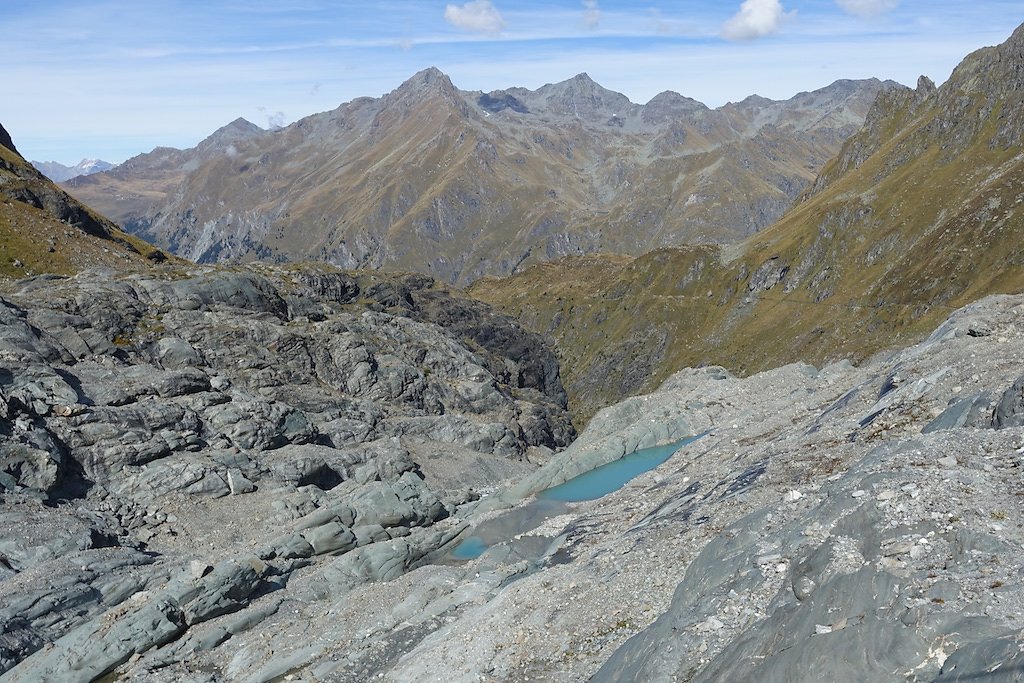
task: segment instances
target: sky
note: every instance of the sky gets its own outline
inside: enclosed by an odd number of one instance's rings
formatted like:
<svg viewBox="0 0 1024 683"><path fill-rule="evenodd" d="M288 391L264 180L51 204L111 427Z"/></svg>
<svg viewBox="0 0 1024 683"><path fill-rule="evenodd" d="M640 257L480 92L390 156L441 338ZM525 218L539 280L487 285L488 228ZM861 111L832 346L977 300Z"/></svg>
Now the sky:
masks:
<svg viewBox="0 0 1024 683"><path fill-rule="evenodd" d="M669 89L716 107L755 94L779 100L842 78L883 78L913 86L923 73L941 85L959 61L974 49L1003 42L1024 19L1021 0L654 0L635 2L616 0L385 0L378 2L331 0L5 0L0 15L0 41L5 53L5 98L0 103L0 120L25 158L71 165L86 157L117 163L158 146L190 147L239 115L265 128L287 124L362 96L379 97L429 65L442 69L459 89L488 91L515 86L536 88L586 71L596 82L641 104Z"/></svg>

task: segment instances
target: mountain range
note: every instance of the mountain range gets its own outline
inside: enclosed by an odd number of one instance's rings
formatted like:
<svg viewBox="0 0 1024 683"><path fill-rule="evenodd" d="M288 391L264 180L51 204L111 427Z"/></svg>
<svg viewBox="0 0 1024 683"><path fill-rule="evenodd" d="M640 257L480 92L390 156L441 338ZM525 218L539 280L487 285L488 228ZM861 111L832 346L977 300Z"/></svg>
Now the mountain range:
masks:
<svg viewBox="0 0 1024 683"><path fill-rule="evenodd" d="M74 166L67 166L55 161L30 161L31 164L54 182L62 182L81 175L88 175L113 169L115 165L108 162L96 159L84 159Z"/></svg>
<svg viewBox="0 0 1024 683"><path fill-rule="evenodd" d="M952 310L993 292L1019 292L1024 285L1024 259L1020 248L1024 235L1024 151L1024 28L1019 28L1004 44L970 54L939 89L924 77L914 89L891 89L879 95L864 124L789 211L775 225L734 246L685 246L654 251L637 258L593 256L537 266L505 280L486 279L471 291L556 339L569 391L579 415L587 415L614 398L652 388L678 368L718 363L745 374L796 360L819 363L840 358L860 360L879 350L901 346L920 338Z"/></svg>
<svg viewBox="0 0 1024 683"><path fill-rule="evenodd" d="M0 671L4 683L227 683L231 681L495 681L690 681L1011 683L1024 673L1024 526L1020 525L1024 424L1024 29L1021 25L1005 43L970 54L941 87L922 77L915 88L881 87L858 127L773 224L737 242L676 245L640 254L587 254L526 266L508 278L484 277L462 292L422 273L346 272L325 263L198 265L164 255L64 193L23 158L0 126ZM366 119L310 117L321 139L360 133L362 149L394 150L363 169L369 198L408 163L410 188L427 162L461 147L445 135L463 135L473 151L500 117L548 116L564 141L596 139L599 115L628 132L643 123L628 101L557 95L571 87L466 95L427 71L412 86L425 97L361 101ZM226 187L259 195L302 165L277 135L305 145L307 184L337 203L338 186L316 182L324 162L300 124L275 134L239 119L192 150L159 149L97 178L141 215L207 191L227 203ZM217 257L284 259L257 235L228 237L204 227ZM563 169L533 146L524 169ZM470 177L469 157L451 165L450 188Z"/></svg>
<svg viewBox="0 0 1024 683"><path fill-rule="evenodd" d="M381 99L361 98L275 131L265 131L241 118L220 129L191 150L159 148L108 171L74 179L65 188L137 235L189 259L204 263L314 259L341 266L414 270L464 285L485 274L508 275L523 266L569 255L608 252L639 255L654 248L682 243L735 241L773 223L860 125L876 95L901 86L876 80L844 81L779 102L754 96L716 109L669 91L641 106L581 75L534 90L515 88L487 93L461 91L441 72L433 68L420 72Z"/></svg>

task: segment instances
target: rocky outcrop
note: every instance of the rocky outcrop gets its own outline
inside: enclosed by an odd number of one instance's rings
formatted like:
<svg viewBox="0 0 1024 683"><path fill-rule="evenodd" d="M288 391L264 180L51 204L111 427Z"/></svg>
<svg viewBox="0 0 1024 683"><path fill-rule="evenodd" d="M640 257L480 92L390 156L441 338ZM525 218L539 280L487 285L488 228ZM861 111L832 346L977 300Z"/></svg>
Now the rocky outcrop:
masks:
<svg viewBox="0 0 1024 683"><path fill-rule="evenodd" d="M476 347L466 329L496 325L482 308L453 330L424 321L423 293L452 297L434 286L371 275L288 268L26 281L5 296L3 335L3 491L0 508L0 657L5 679L90 681L113 675L126 682L322 680L733 680L751 675L766 680L952 680L1006 670L1012 680L1020 657L1022 536L1016 524L1022 427L1008 420L1019 401L1022 296L991 297L955 313L921 344L854 365L789 365L742 379L716 367L681 371L653 392L601 410L575 442L557 454L528 436L524 403L555 425L565 411L540 381L518 387L514 343L504 357L508 383L486 370L501 357L500 346ZM662 444L699 434L662 465L603 498L575 504L531 500L532 493L643 446ZM479 558L458 560L450 552L466 538L483 542Z"/></svg>
<svg viewBox="0 0 1024 683"><path fill-rule="evenodd" d="M997 428L1014 427L1024 426L1024 377L1017 379L1001 396L992 413L992 425Z"/></svg>
<svg viewBox="0 0 1024 683"><path fill-rule="evenodd" d="M323 565L323 581L339 592L368 582L395 578L448 548L466 527L450 515L475 495L472 489L530 469L529 454L563 448L574 436L554 358L537 338L476 302L465 302L425 278L352 275L321 267L283 269L184 271L119 276L42 277L14 283L0 301L0 672L12 680L92 681L149 652L158 669L215 646L274 613L260 600L283 590L299 570ZM454 491L461 463L471 455L490 471ZM248 626L220 625L228 615L246 610ZM213 620L219 625L209 634L200 627Z"/></svg>
<svg viewBox="0 0 1024 683"><path fill-rule="evenodd" d="M17 155L20 156L20 154L17 150L9 133L0 124L0 145Z"/></svg>

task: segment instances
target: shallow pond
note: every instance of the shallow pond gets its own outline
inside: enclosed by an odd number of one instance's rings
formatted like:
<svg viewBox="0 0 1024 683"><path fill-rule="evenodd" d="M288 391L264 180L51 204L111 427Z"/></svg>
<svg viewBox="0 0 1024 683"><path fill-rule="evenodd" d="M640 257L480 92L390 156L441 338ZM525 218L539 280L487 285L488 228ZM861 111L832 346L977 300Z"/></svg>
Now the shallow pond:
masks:
<svg viewBox="0 0 1024 683"><path fill-rule="evenodd" d="M569 502L594 500L617 490L633 479L665 462L682 447L698 438L694 436L666 445L642 449L577 476L561 484L545 490L537 494L537 498Z"/></svg>
<svg viewBox="0 0 1024 683"><path fill-rule="evenodd" d="M594 500L617 490L636 477L662 464L681 448L700 437L692 436L670 444L637 450L630 454L577 476L563 483L538 493L535 500L524 506L482 523L451 552L451 558L458 560L476 559L491 547L525 533L537 527L547 519L568 510L564 503Z"/></svg>

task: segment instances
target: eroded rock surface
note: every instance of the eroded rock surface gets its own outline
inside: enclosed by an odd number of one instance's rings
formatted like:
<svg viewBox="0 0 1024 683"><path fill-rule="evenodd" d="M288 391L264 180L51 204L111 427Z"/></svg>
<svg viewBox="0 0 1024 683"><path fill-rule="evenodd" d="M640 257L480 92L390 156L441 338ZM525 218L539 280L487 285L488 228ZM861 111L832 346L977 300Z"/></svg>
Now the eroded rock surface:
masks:
<svg viewBox="0 0 1024 683"><path fill-rule="evenodd" d="M820 370L796 364L741 380L715 368L680 372L649 396L633 398L601 412L573 445L521 484L491 499L498 509L519 495L629 447L673 439L679 432L707 432L663 465L601 500L575 504L528 533L558 546L546 559L537 553L525 564L515 553L527 536L491 549L472 563L466 585L478 590L475 603L465 604L384 673L385 680L606 681L886 681L1019 680L1024 598L1020 484L1024 430L999 420L1013 402L1024 352L1024 297L993 297L957 312L924 343L856 367L842 362ZM518 579L499 590L478 587L491 571L518 569ZM988 335L974 334L984 320ZM949 411L966 417L948 422Z"/></svg>
<svg viewBox="0 0 1024 683"><path fill-rule="evenodd" d="M926 342L863 364L791 365L742 379L716 367L681 371L652 394L628 399L599 413L571 446L558 391L544 388L548 371L531 371L476 336L431 323L416 281L361 282L267 269L160 279L33 281L4 298L4 471L0 547L0 658L9 680L94 680L111 672L123 681L213 683L228 681L934 681L1019 679L1024 628L1024 531L1020 524L1023 427L1015 423L1024 353L1024 296L990 297L955 313ZM598 501L537 505L530 494L632 450L702 433L661 466ZM454 560L450 550L475 530L492 545L474 560Z"/></svg>
<svg viewBox="0 0 1024 683"><path fill-rule="evenodd" d="M476 302L463 301L422 276L362 276L311 266L282 269L194 270L132 276L87 273L71 278L38 278L13 284L0 301L0 672L6 680L92 681L126 665L145 681L159 669L175 680L190 660L272 616L298 573L315 574L323 595L346 592L367 581L393 579L450 546L466 525L451 515L480 488L532 470L528 454L562 449L574 436L554 357L538 338ZM451 485L466 461L486 462L488 474L453 492ZM234 666L230 679L276 670L280 663L258 659Z"/></svg>

